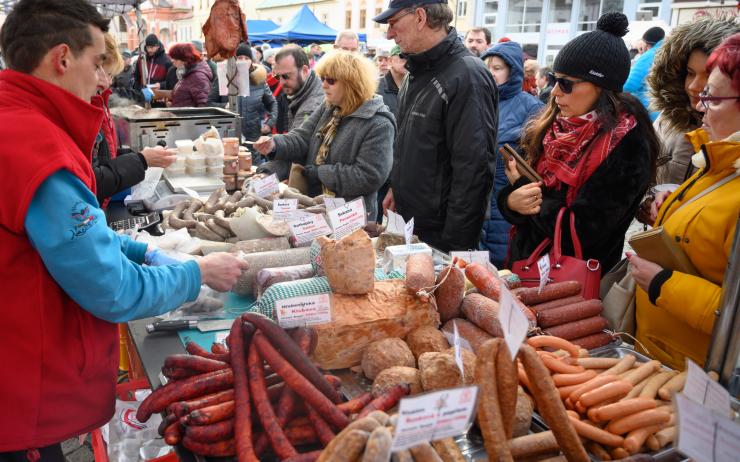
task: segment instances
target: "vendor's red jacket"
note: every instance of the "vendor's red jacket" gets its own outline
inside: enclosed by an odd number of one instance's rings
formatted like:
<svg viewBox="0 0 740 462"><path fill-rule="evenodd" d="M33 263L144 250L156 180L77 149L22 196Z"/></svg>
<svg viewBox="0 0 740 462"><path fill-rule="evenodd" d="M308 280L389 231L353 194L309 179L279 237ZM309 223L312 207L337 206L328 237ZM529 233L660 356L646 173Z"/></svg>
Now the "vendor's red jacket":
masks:
<svg viewBox="0 0 740 462"><path fill-rule="evenodd" d="M25 233L24 222L28 207L39 185L53 173L61 169L69 170L94 192L95 184L90 154L103 117L102 111L59 87L26 74L5 70L0 75L0 295L0 344L2 376L0 380L0 452L43 447L92 430L104 424L112 417L118 360L117 326L94 317L79 307L53 280Z"/></svg>

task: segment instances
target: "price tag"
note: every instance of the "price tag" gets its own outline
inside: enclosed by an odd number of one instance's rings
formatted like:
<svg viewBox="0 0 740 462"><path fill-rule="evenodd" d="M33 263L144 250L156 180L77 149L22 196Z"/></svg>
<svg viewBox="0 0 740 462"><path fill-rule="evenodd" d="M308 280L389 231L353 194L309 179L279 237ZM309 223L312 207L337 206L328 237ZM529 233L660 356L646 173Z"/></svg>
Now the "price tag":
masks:
<svg viewBox="0 0 740 462"><path fill-rule="evenodd" d="M498 279L498 270L494 265L490 263L488 251L474 251L470 250L468 251L453 251L449 254L454 258L463 259L467 263L475 263L485 267Z"/></svg>
<svg viewBox="0 0 740 462"><path fill-rule="evenodd" d="M462 358L460 338L456 322L457 321L453 321L453 341L455 362L456 362L461 373L461 377L464 377L464 366Z"/></svg>
<svg viewBox="0 0 740 462"><path fill-rule="evenodd" d="M678 426L678 438L676 444L678 451L698 462L732 462L737 460L740 453L740 425L723 416L716 413L687 397L682 393L674 395L674 402L677 408Z"/></svg>
<svg viewBox="0 0 740 462"><path fill-rule="evenodd" d="M502 329L504 334L504 338L513 360L514 360L519 349L527 334L529 327L529 323L525 315L515 302L514 297L502 283L501 287L500 304L500 311L499 316Z"/></svg>
<svg viewBox="0 0 740 462"><path fill-rule="evenodd" d="M275 193L279 192L278 180L276 174L272 174L264 178L259 179L255 179L253 183L254 192L260 197L267 197Z"/></svg>
<svg viewBox="0 0 740 462"><path fill-rule="evenodd" d="M317 237L331 234L332 231L324 218L323 214L306 214L298 220L295 220L288 223L292 235L295 237L298 244L311 241Z"/></svg>
<svg viewBox="0 0 740 462"><path fill-rule="evenodd" d="M297 199L276 199L273 203L273 220L277 220L284 221L293 219L294 213L297 209L298 203Z"/></svg>
<svg viewBox="0 0 740 462"><path fill-rule="evenodd" d="M404 229L405 242L407 246L408 245L412 244L414 225L414 218L412 217L409 221L409 222L405 224Z"/></svg>
<svg viewBox="0 0 740 462"><path fill-rule="evenodd" d="M472 423L474 416L478 387L472 386L445 390L429 393L412 398L405 398L401 399L392 450L397 451L424 443L458 435L465 433Z"/></svg>
<svg viewBox="0 0 740 462"><path fill-rule="evenodd" d="M727 390L708 376L701 367L689 359L688 361L686 382L682 393L688 398L724 416L731 416L730 396Z"/></svg>
<svg viewBox="0 0 740 462"><path fill-rule="evenodd" d="M284 328L288 328L326 323L331 322L331 306L329 294L319 294L317 295L303 296L280 300L275 301L275 311L277 315L279 325Z"/></svg>
<svg viewBox="0 0 740 462"><path fill-rule="evenodd" d="M540 258L537 263L540 277L538 294L540 293L547 283L549 278L550 268L550 263L549 254L546 254Z"/></svg>
<svg viewBox="0 0 740 462"><path fill-rule="evenodd" d="M387 214L387 221L386 232L390 234L405 235L405 226L406 224L402 216L388 209Z"/></svg>
<svg viewBox="0 0 740 462"><path fill-rule="evenodd" d="M230 331L225 331L221 332L217 332L215 335L215 343L225 343Z"/></svg>
<svg viewBox="0 0 740 462"><path fill-rule="evenodd" d="M324 203L326 207L327 212L331 211L335 209L344 205L345 205L345 199L343 198L329 197L325 197L324 199Z"/></svg>
<svg viewBox="0 0 740 462"><path fill-rule="evenodd" d="M364 200L360 198L328 212L329 219L334 231L334 237L338 240L358 229L364 228L366 224L366 216L364 204Z"/></svg>

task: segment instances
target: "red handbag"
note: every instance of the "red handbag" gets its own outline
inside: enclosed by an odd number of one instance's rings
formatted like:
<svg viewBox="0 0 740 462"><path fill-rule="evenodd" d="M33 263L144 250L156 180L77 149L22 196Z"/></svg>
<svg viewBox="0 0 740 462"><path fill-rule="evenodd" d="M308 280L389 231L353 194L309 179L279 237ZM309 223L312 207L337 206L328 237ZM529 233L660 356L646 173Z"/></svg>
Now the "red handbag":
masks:
<svg viewBox="0 0 740 462"><path fill-rule="evenodd" d="M595 259L583 260L581 242L576 233L574 213L570 213L570 228L575 257L562 255L562 223L566 208L562 208L558 214L555 228L554 241L550 254L550 263L551 267L549 275L548 282L580 281L582 288L581 294L584 299L599 299L601 268L599 261ZM525 287L539 287L540 276L537 262L551 242L551 238L547 238L540 243L527 260L515 261L512 266L512 272L518 275Z"/></svg>

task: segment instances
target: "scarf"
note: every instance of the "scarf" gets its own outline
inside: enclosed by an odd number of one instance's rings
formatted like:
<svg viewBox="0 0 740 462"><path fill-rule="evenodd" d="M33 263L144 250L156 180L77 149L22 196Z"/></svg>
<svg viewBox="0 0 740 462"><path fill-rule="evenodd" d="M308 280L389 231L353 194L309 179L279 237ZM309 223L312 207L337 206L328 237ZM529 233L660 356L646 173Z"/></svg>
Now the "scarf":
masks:
<svg viewBox="0 0 740 462"><path fill-rule="evenodd" d="M594 111L579 117L557 117L543 140L544 154L537 164L536 170L543 179L543 185L551 189L559 190L563 184L567 185L566 205L570 206L583 185L625 136L637 124L635 119L631 114L621 113L617 124L612 130L597 136L602 124Z"/></svg>
<svg viewBox="0 0 740 462"><path fill-rule="evenodd" d="M337 129L342 117L340 114L340 110L338 107L334 107L330 118L324 126L319 130L318 134L321 139L321 144L319 147L315 161L316 166L325 164L328 156L331 145L336 135ZM335 193L331 191L322 184L322 188L324 195L334 197Z"/></svg>

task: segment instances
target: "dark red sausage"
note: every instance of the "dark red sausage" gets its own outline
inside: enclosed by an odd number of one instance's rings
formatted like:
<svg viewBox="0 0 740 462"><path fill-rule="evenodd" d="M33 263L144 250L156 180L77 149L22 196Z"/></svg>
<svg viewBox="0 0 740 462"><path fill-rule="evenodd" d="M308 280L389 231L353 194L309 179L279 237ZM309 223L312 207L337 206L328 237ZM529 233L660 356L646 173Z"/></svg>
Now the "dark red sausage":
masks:
<svg viewBox="0 0 740 462"><path fill-rule="evenodd" d="M234 393L233 389L228 389L223 391L200 397L192 400L172 403L170 406L173 410L175 415L180 418L195 410L228 401L234 401Z"/></svg>
<svg viewBox="0 0 740 462"><path fill-rule="evenodd" d="M584 301L539 312L537 315L538 326L543 329L594 316L599 315L603 308L601 301L596 299Z"/></svg>
<svg viewBox="0 0 740 462"><path fill-rule="evenodd" d="M199 426L187 426L185 432L185 436L195 441L205 443L210 443L233 439L234 433L235 419L229 419L214 424Z"/></svg>
<svg viewBox="0 0 740 462"><path fill-rule="evenodd" d="M583 297L579 295L572 296L558 299L534 305L529 307L537 313L550 309L568 305L584 301Z"/></svg>
<svg viewBox="0 0 740 462"><path fill-rule="evenodd" d="M229 349L226 345L226 344L214 342L211 347L211 349L212 353L217 354L229 354Z"/></svg>
<svg viewBox="0 0 740 462"><path fill-rule="evenodd" d="M162 374L169 380L173 381L185 379L191 377L202 374L203 372L195 371L188 369L164 367L162 367Z"/></svg>
<svg viewBox="0 0 740 462"><path fill-rule="evenodd" d="M332 439L336 436L324 419L308 404L304 404L309 420L311 423L322 446L326 447Z"/></svg>
<svg viewBox="0 0 740 462"><path fill-rule="evenodd" d="M259 460L254 452L252 444L252 429L251 404L247 375L246 357L250 342L250 337L254 327L242 325L242 318L238 317L232 325L229 338L231 365L234 371L234 393L236 406L234 436L235 448L239 462L253 462Z"/></svg>
<svg viewBox="0 0 740 462"><path fill-rule="evenodd" d="M582 348L589 350L603 346L608 344L614 341L614 337L610 334L605 332L594 334L587 336L571 340L571 343L575 344Z"/></svg>
<svg viewBox="0 0 740 462"><path fill-rule="evenodd" d="M562 338L567 340L571 340L599 333L608 326L608 321L603 316L595 316L563 324L545 329L545 332L550 335Z"/></svg>
<svg viewBox="0 0 740 462"><path fill-rule="evenodd" d="M349 401L342 403L337 406L341 411L348 415L355 414L361 412L363 408L369 404L373 399L372 393L366 392L356 397Z"/></svg>
<svg viewBox="0 0 740 462"><path fill-rule="evenodd" d="M540 293L539 287L524 288L524 290L517 290L516 294L523 303L527 305L533 305L542 303L557 299L573 296L581 293L581 283L578 281L566 281L547 284Z"/></svg>
<svg viewBox="0 0 740 462"><path fill-rule="evenodd" d="M234 456L236 453L234 440L232 439L224 441L220 441L215 443L204 443L192 440L186 436L182 440L182 442L184 447L194 453L205 456L221 457L230 456Z"/></svg>
<svg viewBox="0 0 740 462"><path fill-rule="evenodd" d="M314 462L319 458L323 451L321 450L314 451L300 454L292 458L288 459L282 462Z"/></svg>
<svg viewBox="0 0 740 462"><path fill-rule="evenodd" d="M401 398L409 394L411 388L406 384L400 384L394 386L381 395L376 398L363 408L357 417L359 419L376 410L384 411L385 412L391 409L399 402Z"/></svg>
<svg viewBox="0 0 740 462"><path fill-rule="evenodd" d="M216 360L229 363L230 359L228 354L215 354L202 348L195 342L190 341L185 344L185 349L189 354Z"/></svg>
<svg viewBox="0 0 740 462"><path fill-rule="evenodd" d="M230 366L226 363L221 361L188 354L176 354L166 357L164 363L164 368L177 368L201 372L209 372L224 369Z"/></svg>
<svg viewBox="0 0 740 462"><path fill-rule="evenodd" d="M168 426L167 427L164 432L164 439L167 444L172 446L176 445L181 441L182 437L182 429L179 422L175 421Z"/></svg>
<svg viewBox="0 0 740 462"><path fill-rule="evenodd" d="M208 425L232 418L235 416L235 401L229 401L225 402L199 409L192 412L179 421L184 425Z"/></svg>

